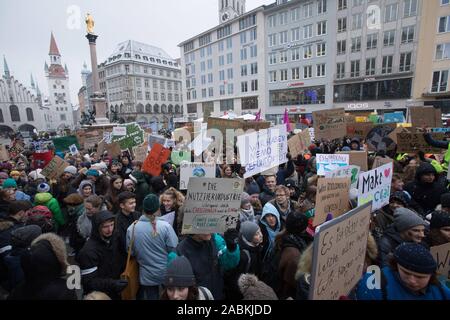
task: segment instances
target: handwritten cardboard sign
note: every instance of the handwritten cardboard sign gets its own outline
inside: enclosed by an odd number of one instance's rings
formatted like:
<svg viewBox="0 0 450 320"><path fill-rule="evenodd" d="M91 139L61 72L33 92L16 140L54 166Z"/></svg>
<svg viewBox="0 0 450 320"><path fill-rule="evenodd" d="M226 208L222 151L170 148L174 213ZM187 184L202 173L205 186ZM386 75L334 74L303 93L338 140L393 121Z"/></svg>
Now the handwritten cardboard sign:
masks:
<svg viewBox="0 0 450 320"><path fill-rule="evenodd" d="M69 164L59 157L55 156L42 171L41 174L45 176L46 178L50 180L52 179L56 179L60 177L63 172L64 174L64 169L69 166Z"/></svg>
<svg viewBox="0 0 450 320"><path fill-rule="evenodd" d="M239 219L239 211L244 184L244 180L240 179L193 178L189 180L187 195L184 204L184 217L183 221L182 234L199 234L224 233L227 229L236 227L236 224Z"/></svg>
<svg viewBox="0 0 450 320"><path fill-rule="evenodd" d="M0 145L0 161L7 161L11 158L10 157L5 145Z"/></svg>
<svg viewBox="0 0 450 320"><path fill-rule="evenodd" d="M369 233L369 227L371 212L371 204L368 203L349 212L318 227L314 236L311 281L309 296L309 300L337 300L342 296L347 296L362 277Z"/></svg>
<svg viewBox="0 0 450 320"><path fill-rule="evenodd" d="M146 172L153 176L159 176L162 170L162 166L169 158L171 153L169 149L165 149L162 145L158 144L154 144L154 145L150 153L145 160L142 167L142 171Z"/></svg>
<svg viewBox="0 0 450 320"><path fill-rule="evenodd" d="M344 167L349 165L349 159L350 159L348 154L317 154L316 157L316 162L317 174L321 176L323 176L328 172L334 171L340 167Z"/></svg>
<svg viewBox="0 0 450 320"><path fill-rule="evenodd" d="M351 182L351 188L357 188L358 180L360 171L361 171L360 167L353 165L348 165L350 166L340 167L333 171L325 173L325 178L343 178L345 177L350 178Z"/></svg>
<svg viewBox="0 0 450 320"><path fill-rule="evenodd" d="M347 136L351 137L352 138L356 138L354 137L365 139L370 131L371 130L376 126L371 122L355 122L353 123L347 123L346 127L347 129Z"/></svg>
<svg viewBox="0 0 450 320"><path fill-rule="evenodd" d="M313 223L314 226L320 225L326 221L328 215L331 214L333 219L345 213L349 210L349 200L350 178L346 177L344 178L319 178L317 186L316 199L316 208Z"/></svg>
<svg viewBox="0 0 450 320"><path fill-rule="evenodd" d="M368 156L367 151L351 151L345 152L347 151L342 151L337 153L342 154L349 154L350 158L349 159L349 164L359 166L361 171L368 171Z"/></svg>
<svg viewBox="0 0 450 320"><path fill-rule="evenodd" d="M240 135L237 139L237 143L241 164L245 166L246 172L243 178L247 178L277 166L288 161L286 156L288 148L286 125L282 124L274 127L247 134Z"/></svg>
<svg viewBox="0 0 450 320"><path fill-rule="evenodd" d="M407 133L411 132L409 130L405 128L400 126L400 127L395 128L388 136L389 138L393 140L396 145L398 143L397 138L397 134L400 133Z"/></svg>
<svg viewBox="0 0 450 320"><path fill-rule="evenodd" d="M450 242L439 246L431 247L430 250L438 266L437 271L438 274L444 276L448 279L450 279Z"/></svg>
<svg viewBox="0 0 450 320"><path fill-rule="evenodd" d="M369 151L395 151L396 145L393 140L388 135L398 126L394 123L390 124L386 124L380 125L375 126L367 135L366 140Z"/></svg>
<svg viewBox="0 0 450 320"><path fill-rule="evenodd" d="M313 112L313 117L315 133L315 138L318 140L322 139L331 140L335 139L342 138L346 135L347 131L345 119L345 111L342 107L341 109L333 109Z"/></svg>
<svg viewBox="0 0 450 320"><path fill-rule="evenodd" d="M434 128L442 126L442 116L441 109L432 107L410 107L409 109L411 117L411 122L413 127L424 127Z"/></svg>
<svg viewBox="0 0 450 320"><path fill-rule="evenodd" d="M138 161L144 162L147 156L148 152L148 145L149 144L145 143L143 145L135 147L132 148L134 159Z"/></svg>
<svg viewBox="0 0 450 320"><path fill-rule="evenodd" d="M439 148L435 148L428 144L425 140L423 133L397 133L397 153L414 153L419 151L423 151L425 153L438 153L441 151ZM443 140L445 135L444 133L432 133L433 138L436 140Z"/></svg>
<svg viewBox="0 0 450 320"><path fill-rule="evenodd" d="M302 153L305 149L300 138L299 134L297 134L289 139L288 141L289 151L291 155L293 158L297 158L298 155Z"/></svg>
<svg viewBox="0 0 450 320"><path fill-rule="evenodd" d="M374 160L374 162L372 168L373 169L380 167L386 164L392 163L392 164L394 163L393 159L392 159L388 157L382 158L384 157L377 156Z"/></svg>
<svg viewBox="0 0 450 320"><path fill-rule="evenodd" d="M372 210L375 211L390 203L389 202L392 178L393 174L393 163L389 163L387 164L364 173L361 173L359 177L358 190L358 207L368 202L372 202Z"/></svg>
<svg viewBox="0 0 450 320"><path fill-rule="evenodd" d="M188 190L188 185L190 178L215 178L216 169L216 165L213 163L189 163L183 162L180 166L180 190Z"/></svg>

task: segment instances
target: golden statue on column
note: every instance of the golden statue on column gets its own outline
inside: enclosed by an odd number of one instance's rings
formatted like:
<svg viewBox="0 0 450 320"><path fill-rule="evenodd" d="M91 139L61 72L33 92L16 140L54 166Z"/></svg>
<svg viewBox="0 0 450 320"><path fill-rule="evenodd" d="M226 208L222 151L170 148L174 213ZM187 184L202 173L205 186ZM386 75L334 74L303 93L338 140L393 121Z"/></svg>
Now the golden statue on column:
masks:
<svg viewBox="0 0 450 320"><path fill-rule="evenodd" d="M92 16L88 13L85 20L87 28L87 33L90 34L94 34L94 20Z"/></svg>

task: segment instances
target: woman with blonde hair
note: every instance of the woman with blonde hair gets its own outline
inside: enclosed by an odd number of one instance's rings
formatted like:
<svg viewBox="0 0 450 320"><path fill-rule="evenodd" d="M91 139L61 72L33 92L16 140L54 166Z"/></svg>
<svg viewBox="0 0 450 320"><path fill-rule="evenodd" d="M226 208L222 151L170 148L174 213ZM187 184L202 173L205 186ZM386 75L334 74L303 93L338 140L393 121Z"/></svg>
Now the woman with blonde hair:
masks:
<svg viewBox="0 0 450 320"><path fill-rule="evenodd" d="M161 207L160 205L161 216L159 219L167 221L173 228L178 237L181 232L183 217L182 207L185 199L183 194L174 188L172 187L165 191L161 194L160 199Z"/></svg>

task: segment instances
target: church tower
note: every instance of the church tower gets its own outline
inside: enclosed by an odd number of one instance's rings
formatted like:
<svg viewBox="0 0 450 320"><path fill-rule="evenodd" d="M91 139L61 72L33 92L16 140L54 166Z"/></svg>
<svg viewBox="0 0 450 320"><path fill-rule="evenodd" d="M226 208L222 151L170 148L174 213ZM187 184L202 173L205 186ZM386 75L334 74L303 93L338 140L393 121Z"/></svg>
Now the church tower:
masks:
<svg viewBox="0 0 450 320"><path fill-rule="evenodd" d="M49 103L51 106L51 120L52 124L50 128L58 130L67 127L72 129L74 127L73 118L73 111L70 98L70 93L68 71L67 66L63 67L61 61L61 55L52 32L51 34L49 55L50 59L50 67L45 62L45 70L48 83L49 93Z"/></svg>
<svg viewBox="0 0 450 320"><path fill-rule="evenodd" d="M235 18L245 13L245 4L246 0L219 0L219 22L220 24L225 23L230 20Z"/></svg>

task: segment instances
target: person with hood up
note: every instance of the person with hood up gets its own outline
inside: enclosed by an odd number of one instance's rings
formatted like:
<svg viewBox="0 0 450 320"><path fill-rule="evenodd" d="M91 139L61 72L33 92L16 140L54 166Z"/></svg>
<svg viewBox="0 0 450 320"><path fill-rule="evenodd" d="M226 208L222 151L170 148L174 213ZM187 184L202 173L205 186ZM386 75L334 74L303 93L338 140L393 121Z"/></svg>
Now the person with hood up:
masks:
<svg viewBox="0 0 450 320"><path fill-rule="evenodd" d="M50 192L50 187L47 183L43 183L39 185L37 190L38 192L35 197L34 206L42 205L48 208L52 212L54 223L55 229L59 231L59 228L65 224L65 218L62 213L58 202L56 198L54 198Z"/></svg>
<svg viewBox="0 0 450 320"><path fill-rule="evenodd" d="M128 284L126 280L120 280L120 277L124 263L118 253L118 243L114 234L115 218L111 212L107 211L103 211L93 216L91 235L76 258L81 270L84 293L89 293L93 291L100 291L105 293L114 300L119 300L121 292Z"/></svg>
<svg viewBox="0 0 450 320"><path fill-rule="evenodd" d="M257 223L259 219L259 216L256 216L255 213L254 209L251 203L251 199L249 194L245 192L244 192L241 198L241 203L239 217L239 223L241 224L246 221Z"/></svg>
<svg viewBox="0 0 450 320"><path fill-rule="evenodd" d="M280 252L280 261L278 267L278 272L279 282L275 290L280 298L281 299L292 298L296 298L296 288L295 275L301 255L308 246L313 240L312 236L307 233L306 230L308 226L308 218L303 214L297 211L292 213L287 217L286 224L286 229L277 235L276 240L276 250Z"/></svg>
<svg viewBox="0 0 450 320"><path fill-rule="evenodd" d="M133 193L135 192L135 188L134 183L131 179L125 179L123 183L123 184L125 191L133 192Z"/></svg>
<svg viewBox="0 0 450 320"><path fill-rule="evenodd" d="M95 185L89 180L83 180L80 184L78 190L77 190L78 192L84 199L87 198L92 195L96 195L95 192Z"/></svg>
<svg viewBox="0 0 450 320"><path fill-rule="evenodd" d="M99 170L92 169L86 170L88 169L84 168L80 170L78 177L71 183L75 187L81 186L80 185L83 180L90 180L93 185L93 192L98 195L105 196L108 190L109 186L109 180L107 176L103 174L100 176Z"/></svg>
<svg viewBox="0 0 450 320"><path fill-rule="evenodd" d="M442 211L434 211L432 214L430 224L430 231L427 237L426 241L430 247L442 245L450 242L450 213Z"/></svg>
<svg viewBox="0 0 450 320"><path fill-rule="evenodd" d="M358 300L450 300L450 290L439 281L436 274L437 264L429 250L417 243L403 243L396 248L388 266L382 269L380 288L369 287L368 284L373 282L369 278L373 276L372 272L366 273L356 287L355 298Z"/></svg>
<svg viewBox="0 0 450 320"><path fill-rule="evenodd" d="M275 238L278 233L283 229L284 225L281 220L278 211L274 205L268 202L263 208L263 210L259 224L261 231L263 235L263 246L262 253L264 262L269 261L272 257L275 246Z"/></svg>
<svg viewBox="0 0 450 320"><path fill-rule="evenodd" d="M406 185L405 190L410 194L412 198L419 206L422 211L418 213L425 216L436 208L436 207L440 202L441 195L449 192L445 185L438 177L435 169L430 163L421 163L416 172L416 176L414 181Z"/></svg>
<svg viewBox="0 0 450 320"><path fill-rule="evenodd" d="M197 286L195 276L191 264L187 258L183 256L177 257L169 263L164 282L164 289L159 300L174 300L178 301L187 300L214 300L211 292L205 287Z"/></svg>
<svg viewBox="0 0 450 320"><path fill-rule="evenodd" d="M397 208L394 213L394 222L391 226L387 228L378 244L381 265L384 267L388 265L390 255L395 249L399 245L404 242L410 242L421 243L425 236L425 221L416 213L406 208Z"/></svg>
<svg viewBox="0 0 450 320"><path fill-rule="evenodd" d="M68 265L66 249L64 241L58 236L52 233L48 233L38 236L32 243L30 248L21 259L21 263L25 280L13 290L7 300L77 300L76 291L68 288L66 279L62 278L66 275Z"/></svg>
<svg viewBox="0 0 450 320"><path fill-rule="evenodd" d="M129 179L130 179L134 182L135 186L136 202L136 211L141 212L142 212L143 202L144 198L151 192L150 188L146 180L144 173L140 171L134 171L133 173L129 175Z"/></svg>
<svg viewBox="0 0 450 320"><path fill-rule="evenodd" d="M350 149L353 151L360 151L361 149L361 143L359 138L355 137L351 140L350 145Z"/></svg>

